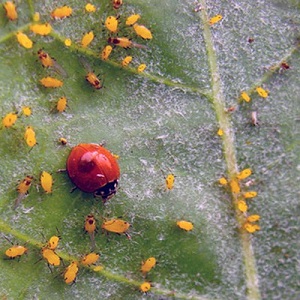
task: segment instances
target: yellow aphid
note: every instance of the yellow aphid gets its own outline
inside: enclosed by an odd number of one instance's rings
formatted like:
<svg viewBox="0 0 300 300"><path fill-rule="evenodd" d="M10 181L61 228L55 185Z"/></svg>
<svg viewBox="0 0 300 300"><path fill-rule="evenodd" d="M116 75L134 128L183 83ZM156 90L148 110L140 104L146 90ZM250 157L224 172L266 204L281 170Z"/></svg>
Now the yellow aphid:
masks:
<svg viewBox="0 0 300 300"><path fill-rule="evenodd" d="M228 183L227 179L223 177L219 179L219 183L222 185L227 185Z"/></svg>
<svg viewBox="0 0 300 300"><path fill-rule="evenodd" d="M96 7L92 4L91 3L87 3L85 6L85 10L90 13L95 12L96 11Z"/></svg>
<svg viewBox="0 0 300 300"><path fill-rule="evenodd" d="M26 117L30 116L32 112L30 107L28 106L23 106L22 109L23 116L24 114Z"/></svg>
<svg viewBox="0 0 300 300"><path fill-rule="evenodd" d="M69 47L73 44L72 43L71 39L68 38L64 40L64 42L65 46Z"/></svg>
<svg viewBox="0 0 300 300"><path fill-rule="evenodd" d="M28 191L31 185L33 180L33 176L27 175L19 184L17 188L17 190L19 194L15 201L14 205L14 209L16 209L24 198L25 198L28 193Z"/></svg>
<svg viewBox="0 0 300 300"><path fill-rule="evenodd" d="M243 200L239 200L237 204L238 209L242 212L246 212L248 209L248 207L245 201Z"/></svg>
<svg viewBox="0 0 300 300"><path fill-rule="evenodd" d="M102 50L101 55L101 59L103 60L107 60L109 57L111 53L113 48L111 47L113 46L108 45Z"/></svg>
<svg viewBox="0 0 300 300"><path fill-rule="evenodd" d="M176 223L178 227L186 231L191 231L193 228L194 227L192 222L181 220L179 221L176 222Z"/></svg>
<svg viewBox="0 0 300 300"><path fill-rule="evenodd" d="M250 102L251 100L250 96L245 92L242 92L240 96L245 102Z"/></svg>
<svg viewBox="0 0 300 300"><path fill-rule="evenodd" d="M247 221L250 222L255 222L260 220L260 216L258 215L251 215L247 217Z"/></svg>
<svg viewBox="0 0 300 300"><path fill-rule="evenodd" d="M55 250L58 246L58 244L61 238L58 236L52 236L49 240L47 246L48 249Z"/></svg>
<svg viewBox="0 0 300 300"><path fill-rule="evenodd" d="M18 41L20 45L27 49L28 49L32 48L33 44L33 43L26 34L25 34L21 32L17 32L16 35Z"/></svg>
<svg viewBox="0 0 300 300"><path fill-rule="evenodd" d="M19 184L17 188L18 193L23 194L27 194L30 187L32 183L33 177L34 176L27 175Z"/></svg>
<svg viewBox="0 0 300 300"><path fill-rule="evenodd" d="M76 280L77 275L79 268L78 269L78 264L76 261L72 261L69 266L65 269L64 276L64 280L66 284L73 284Z"/></svg>
<svg viewBox="0 0 300 300"><path fill-rule="evenodd" d="M94 270L92 271L98 272L102 270L103 270L104 267L102 266L96 266L92 268Z"/></svg>
<svg viewBox="0 0 300 300"><path fill-rule="evenodd" d="M239 180L240 180L244 179L248 177L252 174L252 170L249 168L243 170L235 177Z"/></svg>
<svg viewBox="0 0 300 300"><path fill-rule="evenodd" d="M43 247L41 251L43 258L47 261L48 265L59 266L60 264L60 258L54 251L54 250L47 248L49 247Z"/></svg>
<svg viewBox="0 0 300 300"><path fill-rule="evenodd" d="M51 12L51 17L55 19L62 19L68 17L72 15L72 8L69 6L65 6L67 5L60 7L59 7L55 9Z"/></svg>
<svg viewBox="0 0 300 300"><path fill-rule="evenodd" d="M113 219L103 222L102 226L101 227L102 229L108 231L108 232L112 232L120 234L123 233L129 238L131 238L130 237L126 231L129 229L130 225L128 222L120 219Z"/></svg>
<svg viewBox="0 0 300 300"><path fill-rule="evenodd" d="M117 160L121 157L119 155L112 153L113 157L115 157Z"/></svg>
<svg viewBox="0 0 300 300"><path fill-rule="evenodd" d="M126 23L125 24L129 26L130 26L137 22L138 20L138 18L139 20L141 16L138 14L132 14L134 15L130 15L126 20Z"/></svg>
<svg viewBox="0 0 300 300"><path fill-rule="evenodd" d="M91 72L89 72L85 77L87 82L89 82L91 86L92 86L96 89L101 89L103 86L100 79L99 79L95 73Z"/></svg>
<svg viewBox="0 0 300 300"><path fill-rule="evenodd" d="M156 263L156 259L155 257L151 257L149 258L145 261L142 262L141 267L141 271L143 274L144 275L150 271L154 266L155 268Z"/></svg>
<svg viewBox="0 0 300 300"><path fill-rule="evenodd" d="M58 142L62 145L66 145L67 143L67 139L62 137L63 138L59 138Z"/></svg>
<svg viewBox="0 0 300 300"><path fill-rule="evenodd" d="M125 37L114 37L116 38L109 37L108 39L108 43L117 46L127 49L128 48L130 48L134 46L138 47L143 46L138 44L133 44L133 42L129 39Z"/></svg>
<svg viewBox="0 0 300 300"><path fill-rule="evenodd" d="M91 214L87 216L85 220L84 228L85 232L90 233L90 234L96 231L96 221L95 217Z"/></svg>
<svg viewBox="0 0 300 300"><path fill-rule="evenodd" d="M104 24L107 29L112 33L116 33L118 28L118 17L110 16L108 17L107 17Z"/></svg>
<svg viewBox="0 0 300 300"><path fill-rule="evenodd" d="M44 36L50 34L50 33L52 29L51 25L48 23L44 23L46 24L34 24L30 26L30 30L36 34L38 34Z"/></svg>
<svg viewBox="0 0 300 300"><path fill-rule="evenodd" d="M40 16L39 12L35 12L33 16L33 21L36 22L40 21Z"/></svg>
<svg viewBox="0 0 300 300"><path fill-rule="evenodd" d="M257 196L257 192L255 191L251 191L243 193L244 198L253 198Z"/></svg>
<svg viewBox="0 0 300 300"><path fill-rule="evenodd" d="M143 282L140 286L139 288L141 292L146 293L151 289L151 284L148 282Z"/></svg>
<svg viewBox="0 0 300 300"><path fill-rule="evenodd" d="M90 253L86 255L82 258L81 263L83 265L91 265L96 263L100 256L98 253L92 253L94 252Z"/></svg>
<svg viewBox="0 0 300 300"><path fill-rule="evenodd" d="M138 72L143 72L146 68L146 64L140 64L137 69Z"/></svg>
<svg viewBox="0 0 300 300"><path fill-rule="evenodd" d="M268 92L261 87L257 87L256 90L260 97L264 98L268 97Z"/></svg>
<svg viewBox="0 0 300 300"><path fill-rule="evenodd" d="M52 67L54 64L54 59L50 57L50 55L42 49L39 49L37 53L38 55L38 57L44 68L45 67Z"/></svg>
<svg viewBox="0 0 300 300"><path fill-rule="evenodd" d="M209 20L209 24L212 25L218 22L223 19L222 15L217 15L213 17Z"/></svg>
<svg viewBox="0 0 300 300"><path fill-rule="evenodd" d="M2 118L2 125L7 128L8 128L14 125L17 120L18 116L17 113L13 112L11 112L9 113Z"/></svg>
<svg viewBox="0 0 300 300"><path fill-rule="evenodd" d="M238 180L234 179L233 178L230 182L230 185L232 193L236 193L234 194L240 193L240 186Z"/></svg>
<svg viewBox="0 0 300 300"><path fill-rule="evenodd" d="M123 67L128 66L128 65L132 60L133 59L132 56L126 56L123 60L121 64Z"/></svg>
<svg viewBox="0 0 300 300"><path fill-rule="evenodd" d="M13 259L17 257L19 257L26 253L29 250L25 247L20 245L14 245L5 251L5 255L11 259Z"/></svg>
<svg viewBox="0 0 300 300"><path fill-rule="evenodd" d="M170 190L173 189L175 181L175 175L173 174L168 174L165 179L166 189Z"/></svg>
<svg viewBox="0 0 300 300"><path fill-rule="evenodd" d="M217 132L217 135L222 136L223 136L224 133L222 129L220 127Z"/></svg>
<svg viewBox="0 0 300 300"><path fill-rule="evenodd" d="M134 23L133 28L137 35L144 39L152 39L153 37L151 31L143 25L135 24Z"/></svg>
<svg viewBox="0 0 300 300"><path fill-rule="evenodd" d="M246 231L250 233L253 233L259 230L260 230L260 226L256 224L248 223L250 222L245 222L243 226Z"/></svg>
<svg viewBox="0 0 300 300"><path fill-rule="evenodd" d="M45 171L44 170L41 174L40 179L41 185L44 190L47 194L52 192L53 179L51 174Z"/></svg>
<svg viewBox="0 0 300 300"><path fill-rule="evenodd" d="M24 138L28 146L31 147L35 146L37 144L36 139L35 132L32 126L27 126L25 131Z"/></svg>
<svg viewBox="0 0 300 300"><path fill-rule="evenodd" d="M83 48L85 48L92 42L94 38L94 34L93 31L89 31L91 32L86 33L83 37L81 41L81 44Z"/></svg>
<svg viewBox="0 0 300 300"><path fill-rule="evenodd" d="M115 9L119 9L122 4L123 4L123 0L112 0L114 10Z"/></svg>
<svg viewBox="0 0 300 300"><path fill-rule="evenodd" d="M57 88L63 86L63 82L61 80L51 77L47 76L49 77L45 77L40 80L40 82L44 87L49 88Z"/></svg>
<svg viewBox="0 0 300 300"><path fill-rule="evenodd" d="M17 13L15 4L11 1L8 1L3 4L3 5L6 12L6 14L8 18L8 19L12 21L17 19L18 18L18 14Z"/></svg>
<svg viewBox="0 0 300 300"><path fill-rule="evenodd" d="M67 98L65 97L60 97L58 101L57 102L56 107L57 111L61 113L64 112L67 106Z"/></svg>

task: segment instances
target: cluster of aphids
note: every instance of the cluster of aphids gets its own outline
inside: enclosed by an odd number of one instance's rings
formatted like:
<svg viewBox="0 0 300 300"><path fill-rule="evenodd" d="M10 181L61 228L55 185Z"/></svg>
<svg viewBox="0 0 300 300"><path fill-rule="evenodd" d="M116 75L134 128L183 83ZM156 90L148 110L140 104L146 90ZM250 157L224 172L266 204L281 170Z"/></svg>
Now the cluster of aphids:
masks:
<svg viewBox="0 0 300 300"><path fill-rule="evenodd" d="M138 23L141 17L139 14L132 14L122 21L122 17L118 14L119 8L123 5L123 1L115 0L109 4L115 12L115 15L110 15L104 20L103 24L108 35L104 41L106 45L100 52L99 59L108 60L114 48L122 48L126 49L134 47L139 48L146 48L146 46L135 42L131 39L125 36L121 37L118 36L120 24L125 28L129 27L136 37L146 40L152 39L152 33L147 27ZM43 49L39 49L36 54L42 66L48 70L51 70L63 77L67 77L67 73L58 61L51 56L48 52ZM53 30L50 22L41 23L39 13L35 13L29 29L34 35L46 36L50 34ZM18 113L17 110L7 113L2 119L2 127L8 128L13 126L21 115L29 117L32 114L30 106L23 106ZM98 77L92 70L88 63L82 57L80 60L86 70L85 80L96 90L103 88L103 80ZM50 13L52 22L64 19L72 16L74 10L69 6L66 5L54 8ZM51 75L41 78L39 82L44 88L59 88L64 85L64 81ZM37 144L36 134L33 126L27 126L24 131L24 138L27 145L31 148ZM12 1L8 1L3 4L7 17L10 21L14 21L18 19L18 14L16 6ZM62 113L68 108L68 100L65 95L61 95L56 101L51 111ZM18 31L16 37L19 44L26 49L31 49L34 43L26 33ZM90 31L81 37L81 42L75 46L76 49L88 47L95 37L93 31ZM127 67L133 60L133 56L127 55L118 63L123 67ZM87 3L84 10L88 13L94 13L97 9L93 4ZM137 72L143 72L147 65L143 63L137 66ZM72 40L68 38L63 43L68 47L72 46Z"/></svg>
<svg viewBox="0 0 300 300"><path fill-rule="evenodd" d="M37 261L45 260L52 274L54 268L59 268L61 276L62 276L66 284L71 284L75 283L80 267L90 267L90 269L96 272L101 271L104 267L101 265L96 265L100 257L99 253L95 251L96 245L95 240L95 236L98 231L97 228L97 221L93 214L90 214L85 218L83 230L90 236L91 246L91 252L83 256L79 259L73 259L69 265L66 268L60 255L58 249L61 236L57 235L51 236L49 240L41 246L39 244L40 252L40 257ZM118 235L124 234L128 239L132 239L128 232L130 227L130 223L119 218L111 218L113 219L103 220L101 227L102 231L109 233L120 234ZM150 290L152 283L148 280L146 280L148 273L156 266L157 262L156 257L150 257L140 263L140 271L145 281L140 284L139 289L141 292L146 293ZM20 259L23 255L28 253L28 249L26 245L12 244L8 238L4 237L13 245L10 248L6 249L4 253L8 259ZM177 221L177 226L181 229L188 231L193 230L193 224L190 222L182 220ZM63 270L59 267L63 264Z"/></svg>
<svg viewBox="0 0 300 300"><path fill-rule="evenodd" d="M59 244L61 238L58 234L50 237L48 241L40 247L40 259L36 261L38 262L43 259L45 260L52 274L54 268L59 268L61 274L66 284L73 284L76 280L77 274L80 267L90 267L94 271L100 271L103 267L100 265L95 265L100 257L100 254L93 251L83 256L79 260L74 260L65 268L64 263L58 252ZM6 257L10 259L20 259L21 255L27 254L28 250L26 244L24 245L13 244L10 248L8 248L5 252ZM60 269L61 265L63 265L64 270ZM8 241L10 240L5 237Z"/></svg>

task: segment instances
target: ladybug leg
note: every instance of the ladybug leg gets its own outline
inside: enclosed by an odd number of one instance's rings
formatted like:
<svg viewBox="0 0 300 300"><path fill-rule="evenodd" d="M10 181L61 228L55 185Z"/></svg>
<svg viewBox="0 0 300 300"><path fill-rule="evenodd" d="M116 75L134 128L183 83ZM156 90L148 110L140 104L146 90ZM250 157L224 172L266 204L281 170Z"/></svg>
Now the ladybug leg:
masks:
<svg viewBox="0 0 300 300"><path fill-rule="evenodd" d="M78 188L75 186L71 188L70 193L72 193Z"/></svg>
<svg viewBox="0 0 300 300"><path fill-rule="evenodd" d="M66 172L66 169L59 169L58 168L57 173L62 173Z"/></svg>

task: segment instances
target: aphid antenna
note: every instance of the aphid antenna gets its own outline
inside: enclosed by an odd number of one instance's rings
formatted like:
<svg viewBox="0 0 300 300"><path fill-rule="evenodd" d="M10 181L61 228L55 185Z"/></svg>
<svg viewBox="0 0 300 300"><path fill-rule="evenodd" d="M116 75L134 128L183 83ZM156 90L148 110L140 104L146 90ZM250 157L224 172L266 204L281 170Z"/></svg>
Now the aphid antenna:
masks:
<svg viewBox="0 0 300 300"><path fill-rule="evenodd" d="M7 237L3 234L3 238L4 238L12 245L13 245L12 241Z"/></svg>

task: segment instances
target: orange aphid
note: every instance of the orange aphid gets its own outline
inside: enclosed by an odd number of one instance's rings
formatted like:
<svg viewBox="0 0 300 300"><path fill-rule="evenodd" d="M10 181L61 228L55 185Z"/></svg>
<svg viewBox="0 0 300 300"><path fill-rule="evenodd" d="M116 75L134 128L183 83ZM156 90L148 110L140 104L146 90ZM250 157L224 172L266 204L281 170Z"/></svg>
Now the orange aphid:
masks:
<svg viewBox="0 0 300 300"><path fill-rule="evenodd" d="M20 45L27 49L28 49L32 48L33 44L33 43L29 37L25 34L19 31L16 34L17 39Z"/></svg>
<svg viewBox="0 0 300 300"><path fill-rule="evenodd" d="M52 29L51 25L48 23L44 23L46 24L34 24L30 26L30 30L36 34L38 34L44 36L50 34L50 33Z"/></svg>
<svg viewBox="0 0 300 300"><path fill-rule="evenodd" d="M65 6L67 5L60 7L59 7L55 9L51 12L51 17L55 19L62 19L68 17L70 17L72 14L72 8L69 6Z"/></svg>
<svg viewBox="0 0 300 300"><path fill-rule="evenodd" d="M6 14L8 18L8 19L12 21L17 19L18 18L18 14L17 13L15 4L11 1L8 1L4 3L3 6L6 12Z"/></svg>
<svg viewBox="0 0 300 300"><path fill-rule="evenodd" d="M57 88L63 86L63 82L61 80L48 76L49 77L45 77L40 80L40 82L44 87L49 88Z"/></svg>

